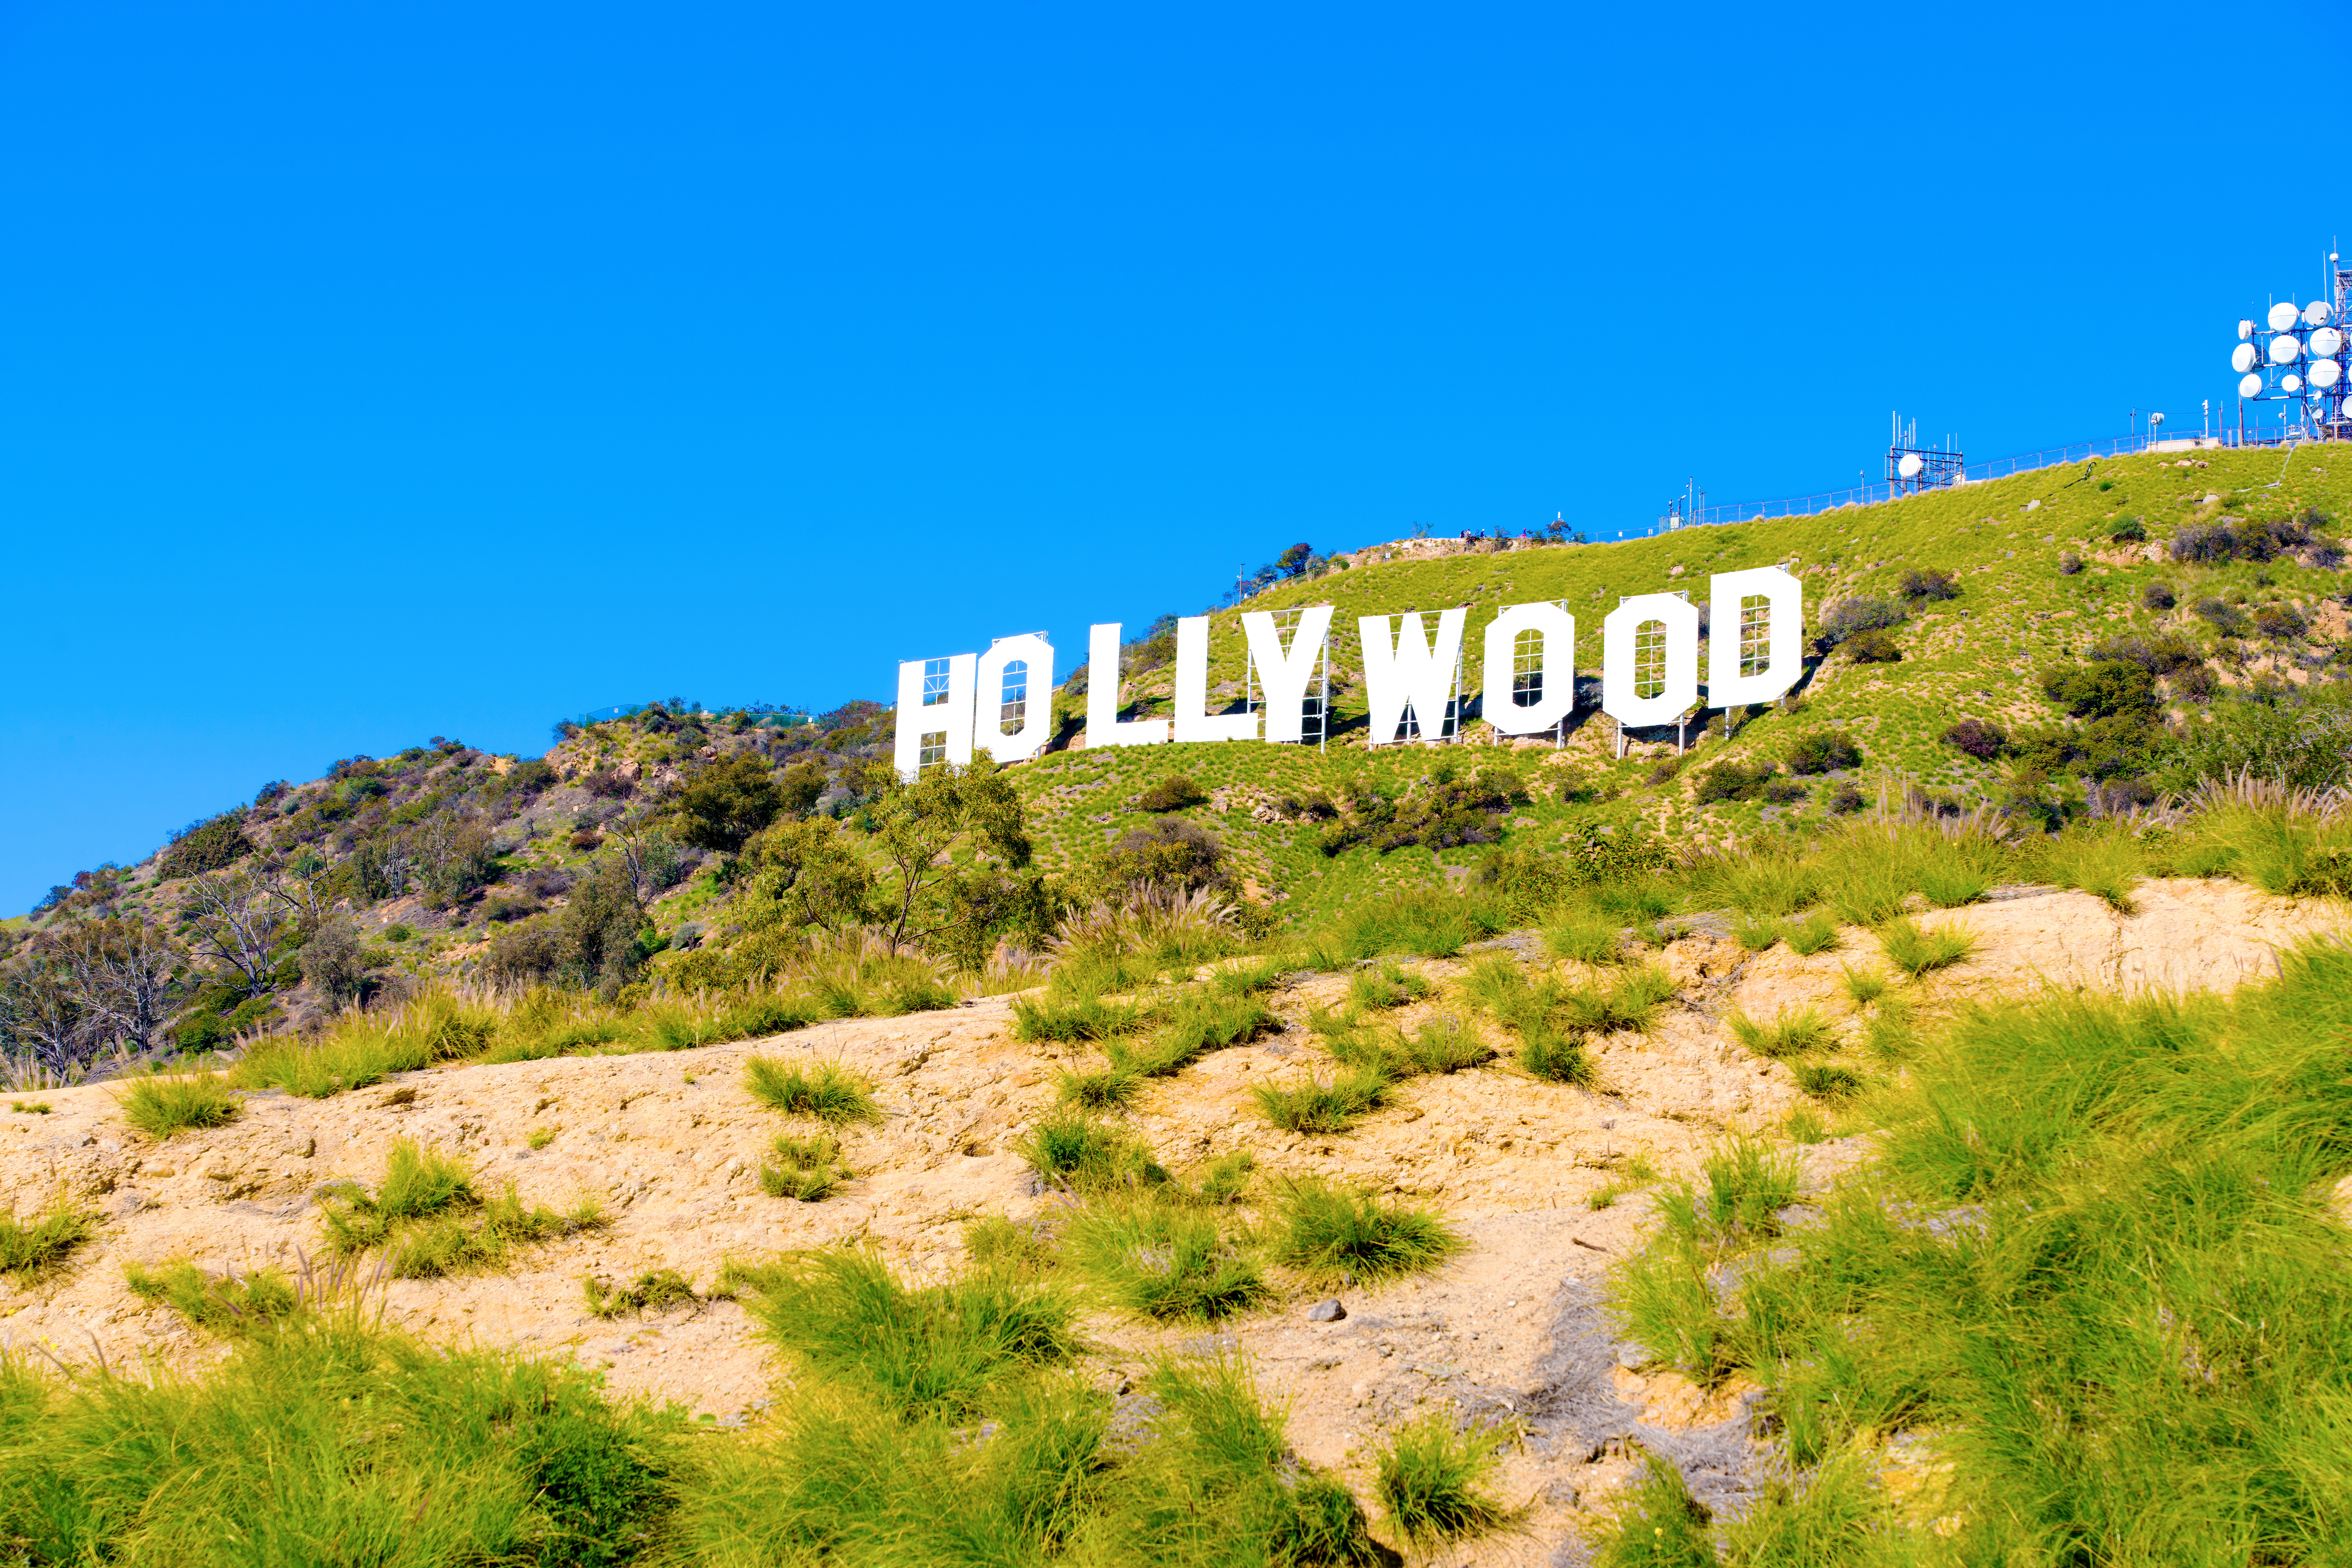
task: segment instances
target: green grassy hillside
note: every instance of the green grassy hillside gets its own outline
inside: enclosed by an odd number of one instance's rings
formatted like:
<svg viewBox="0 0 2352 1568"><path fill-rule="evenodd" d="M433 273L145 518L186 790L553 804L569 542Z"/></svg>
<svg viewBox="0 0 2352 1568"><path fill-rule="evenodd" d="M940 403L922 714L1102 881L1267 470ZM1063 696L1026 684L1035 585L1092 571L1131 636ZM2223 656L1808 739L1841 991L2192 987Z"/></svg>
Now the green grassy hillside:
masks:
<svg viewBox="0 0 2352 1568"><path fill-rule="evenodd" d="M1382 546L1356 552L1357 567L1275 587L1213 617L1211 690L1244 678L1242 612L1333 604L1334 736L1328 751L1246 744L1198 744L1055 752L1015 771L1046 862L1069 869L1109 840L1150 820L1131 799L1165 774L1181 773L1225 800L1182 811L1221 835L1255 881L1282 894L1286 923L1314 921L1374 885L1438 881L1441 864L1469 865L1486 847L1319 852L1320 824L1253 821L1258 796L1427 788L1432 771L1507 765L1528 781L1529 799L1501 823L1511 846L1549 850L1594 821L1715 839L1829 815L1841 786L1869 798L1916 789L1959 805L2005 802L2031 756L1977 760L1938 738L1958 718L1978 717L2011 731L2081 727L2044 696L2039 676L2118 636L2180 639L2205 657L2214 692L2192 697L2178 675L2159 685L2158 723L2190 727L2235 694L2337 675L2345 583L2324 547L2352 494L2352 461L2326 447L2147 455L2067 465L1877 505L1608 544L1478 546L1437 559L1385 559ZM1579 675L1599 676L1601 619L1622 596L1685 588L1703 602L1709 573L1786 562L1805 584L1810 631L1842 599L1899 596L1906 571L1950 572L1958 597L1914 603L1894 633L1899 662L1862 664L1844 647L1812 658L1792 699L1696 739L1676 769L1672 730L1636 732L1629 757L1614 758L1612 721L1583 709L1567 747L1504 747L1475 716L1463 747L1367 747L1357 616L1469 605L1465 683L1475 687L1483 629L1506 604L1561 600L1579 616ZM1775 765L1801 736L1839 731L1860 747L1861 764L1814 779L1779 774L1784 800L1697 801L1714 764ZM2277 551L2268 561L2180 562L2168 548L2180 530L2315 512L2321 548ZM1129 716L1168 712L1172 665L1131 673L1124 691ZM2059 811L2081 804L2092 769L2078 763L2026 787ZM2151 609L2143 597L2152 582L2171 590L2173 608ZM2145 540L2116 542L2114 529L2136 517Z"/></svg>

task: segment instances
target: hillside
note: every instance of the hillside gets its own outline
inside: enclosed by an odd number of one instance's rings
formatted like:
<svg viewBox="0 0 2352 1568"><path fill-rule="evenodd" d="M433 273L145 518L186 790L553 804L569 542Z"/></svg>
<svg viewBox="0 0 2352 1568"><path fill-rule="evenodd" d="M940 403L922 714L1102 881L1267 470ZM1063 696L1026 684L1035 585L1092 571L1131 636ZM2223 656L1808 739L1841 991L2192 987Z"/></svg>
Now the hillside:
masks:
<svg viewBox="0 0 2352 1568"><path fill-rule="evenodd" d="M1029 884L988 893L969 952L1034 950L1064 910L1175 855L1188 885L1213 884L1282 929L1309 929L1371 892L1462 877L1497 851L1587 854L1601 837L1651 831L1680 846L1822 822L1886 796L1951 813L1980 805L2048 828L2242 766L2325 783L2341 768L2344 591L2336 525L2352 485L2328 447L2142 456L2056 468L1877 506L1607 545L1415 540L1360 549L1213 615L1211 691L1240 691L1243 611L1333 603L1334 733L1328 751L1243 744L1074 750L1087 671L1076 670L1055 698L1061 749L1007 771L1034 853ZM66 1071L96 1056L213 1048L241 1033L319 1026L339 1008L443 977L507 985L554 980L604 989L732 982L724 950L775 821L808 814L870 831L894 719L880 704L855 703L811 725L673 702L563 734L543 758L492 758L440 738L388 758L345 758L318 780L267 786L252 805L198 823L138 866L85 872L5 936L14 948L0 995L12 1054ZM1814 650L1790 698L1715 723L1677 757L1672 731L1634 732L1617 759L1612 722L1583 707L1566 744L1499 747L1474 714L1464 747L1367 747L1354 617L1468 604L1472 664L1483 627L1503 603L1559 599L1580 614L1580 675L1598 676L1599 618L1620 596L1703 583L1707 573L1779 561L1801 573L1811 617L1895 622ZM1124 651L1129 715L1167 711L1173 640L1145 632ZM1143 793L1173 773L1206 798L1163 812L1142 810ZM1182 822L1209 835L1207 850L1169 849ZM2042 678L2053 669L2084 673L2053 703ZM1967 750L1943 737L1962 718L1981 724ZM1107 870L1102 852L1124 837L1142 849Z"/></svg>

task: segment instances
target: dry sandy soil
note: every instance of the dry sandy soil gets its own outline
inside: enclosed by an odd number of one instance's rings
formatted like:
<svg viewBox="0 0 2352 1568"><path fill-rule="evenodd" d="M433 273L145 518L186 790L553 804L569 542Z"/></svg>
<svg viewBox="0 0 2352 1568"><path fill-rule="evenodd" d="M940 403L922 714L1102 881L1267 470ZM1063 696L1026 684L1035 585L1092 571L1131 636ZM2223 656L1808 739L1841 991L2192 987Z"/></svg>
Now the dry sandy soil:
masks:
<svg viewBox="0 0 2352 1568"><path fill-rule="evenodd" d="M592 1193L611 1218L606 1228L524 1253L510 1274L387 1284L385 1315L425 1334L580 1357L620 1392L674 1399L730 1423L756 1418L782 1369L733 1302L605 1322L586 1312L581 1281L672 1267L707 1289L724 1260L858 1238L916 1278L958 1266L962 1222L990 1213L1028 1218L1054 1207L1008 1145L1053 1103L1057 1055L1012 1040L1009 998L901 1019L845 1020L775 1039L687 1051L443 1069L323 1102L256 1094L231 1125L155 1143L128 1129L107 1086L43 1092L51 1114L0 1113L0 1204L26 1216L62 1196L102 1210L106 1222L64 1271L26 1289L0 1288L0 1333L21 1350L37 1342L64 1362L200 1364L221 1346L124 1287L122 1264L189 1259L209 1270L293 1265L299 1249L321 1252L318 1189L336 1179L375 1183L393 1139L409 1137L466 1156L480 1177L557 1207ZM1701 928L1661 956L1684 989L1654 1032L1602 1042L1601 1093L1547 1084L1503 1064L1409 1083L1402 1100L1346 1135L1297 1136L1267 1126L1248 1090L1328 1065L1303 1026L1308 1009L1338 999L1345 977L1300 978L1274 997L1288 1031L1211 1055L1154 1088L1131 1115L1136 1128L1173 1167L1245 1148L1264 1176L1317 1172L1402 1195L1442 1212L1473 1245L1439 1275L1347 1299L1344 1321L1310 1322L1304 1291L1213 1333L1164 1331L1106 1314L1087 1323L1112 1385L1165 1350L1238 1354L1255 1366L1263 1392L1289 1403L1295 1447L1369 1492L1361 1454L1381 1431L1433 1400L1520 1418L1528 1436L1507 1460L1507 1491L1528 1506L1523 1531L1446 1553L1445 1562L1498 1565L1579 1560L1579 1521L1633 1472L1625 1440L1675 1454L1701 1494L1737 1499L1752 1449L1738 1385L1709 1397L1618 1343L1600 1303L1607 1267L1640 1242L1648 1207L1639 1194L1598 1210L1587 1199L1636 1155L1675 1176L1727 1131L1773 1130L1800 1099L1785 1068L1740 1051L1722 1020L1809 1003L1846 1017L1840 967L1876 958L1868 933L1845 931L1842 950L1803 959L1780 946L1755 957ZM2080 893L2005 888L1991 902L1922 918L1975 933L1975 956L1910 988L1922 1007L2040 988L2224 988L2273 971L2277 949L2338 924L2336 909L2268 898L2231 882L2146 883L2130 919ZM742 1062L754 1054L841 1061L874 1081L888 1120L845 1141L855 1179L822 1204L766 1197L756 1177L768 1142L787 1125L742 1090ZM1822 1183L1867 1153L1860 1138L1809 1148L1808 1176ZM1440 982L1465 973L1464 961L1415 965ZM1525 934L1486 946L1537 958ZM1444 997L1396 1015L1408 1026Z"/></svg>

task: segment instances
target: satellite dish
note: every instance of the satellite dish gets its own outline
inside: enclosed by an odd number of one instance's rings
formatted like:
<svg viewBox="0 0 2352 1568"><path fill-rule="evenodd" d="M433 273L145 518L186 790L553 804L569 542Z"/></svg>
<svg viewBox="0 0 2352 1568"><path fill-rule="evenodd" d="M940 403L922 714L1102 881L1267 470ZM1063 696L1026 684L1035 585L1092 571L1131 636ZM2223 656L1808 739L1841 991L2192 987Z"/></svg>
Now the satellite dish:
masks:
<svg viewBox="0 0 2352 1568"><path fill-rule="evenodd" d="M2309 351L2315 359L2332 359L2342 350L2345 341L2344 332L2337 328L2324 326L2311 335L2308 344Z"/></svg>
<svg viewBox="0 0 2352 1568"><path fill-rule="evenodd" d="M1916 478L1924 469L1924 460L1917 453L1906 454L1899 461L1897 467L1899 476L1905 479Z"/></svg>
<svg viewBox="0 0 2352 1568"><path fill-rule="evenodd" d="M2269 326L2273 331L2286 331L2295 325L2300 315L2298 308L2291 301L2282 301L2274 304L2270 308L2267 318Z"/></svg>
<svg viewBox="0 0 2352 1568"><path fill-rule="evenodd" d="M2252 342L2242 342L2232 351L2231 361L2232 370L2242 374L2254 369L2260 361L2260 351Z"/></svg>
<svg viewBox="0 0 2352 1568"><path fill-rule="evenodd" d="M2263 380L2260 374L2250 374L2243 377L2239 383L2239 395L2242 398L2257 397L2263 390Z"/></svg>
<svg viewBox="0 0 2352 1568"><path fill-rule="evenodd" d="M2269 346L2269 358L2273 363L2282 365L2294 363L2301 357L2303 350L2302 341L2290 333L2281 332L2271 340Z"/></svg>
<svg viewBox="0 0 2352 1568"><path fill-rule="evenodd" d="M2335 360L2315 360L2310 367L2309 381L2313 387L2323 391L2334 387L2341 378L2341 368Z"/></svg>
<svg viewBox="0 0 2352 1568"><path fill-rule="evenodd" d="M2302 319L2307 326L2317 327L2324 326L2331 319L2333 312L2330 305L2324 301L2315 301L2305 308Z"/></svg>
<svg viewBox="0 0 2352 1568"><path fill-rule="evenodd" d="M2256 329L2256 324L2251 319L2242 319L2238 324L2237 336L2242 340L2250 340Z"/></svg>
<svg viewBox="0 0 2352 1568"><path fill-rule="evenodd" d="M2302 379L2298 376L2292 373L2284 376L2280 384L2282 392L2291 394L2298 392L2303 385Z"/></svg>

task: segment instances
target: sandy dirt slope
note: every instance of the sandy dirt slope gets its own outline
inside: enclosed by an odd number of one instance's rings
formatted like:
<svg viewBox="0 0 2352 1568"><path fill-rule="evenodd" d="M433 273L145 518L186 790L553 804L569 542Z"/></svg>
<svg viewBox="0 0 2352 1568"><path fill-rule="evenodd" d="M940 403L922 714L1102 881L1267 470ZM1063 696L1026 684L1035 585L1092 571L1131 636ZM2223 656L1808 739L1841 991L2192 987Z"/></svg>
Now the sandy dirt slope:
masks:
<svg viewBox="0 0 2352 1568"><path fill-rule="evenodd" d="M610 1216L605 1228L520 1253L510 1274L385 1284L385 1316L430 1335L574 1355L604 1370L616 1391L674 1399L730 1423L757 1416L782 1372L734 1303L604 1322L586 1312L581 1281L672 1267L707 1289L726 1258L861 1239L917 1277L958 1265L962 1221L980 1215L1049 1216L1062 1198L1041 1191L1010 1145L1053 1102L1056 1069L1082 1058L1013 1041L1008 998L935 1013L834 1023L772 1040L688 1051L444 1069L323 1102L257 1094L231 1125L155 1143L126 1128L108 1086L43 1092L50 1114L0 1113L0 1205L27 1215L61 1196L103 1213L100 1236L51 1279L0 1291L0 1334L71 1363L202 1364L220 1345L126 1289L121 1266L188 1258L209 1270L294 1265L298 1249L322 1252L318 1190L333 1180L377 1181L391 1142L405 1136L467 1157L485 1185L513 1181L525 1199L561 1207L590 1193ZM1267 1126L1248 1091L1329 1066L1304 1027L1308 1009L1338 1001L1345 977L1299 979L1274 997L1287 1031L1205 1059L1148 1092L1130 1120L1173 1167L1246 1148L1264 1176L1318 1172L1411 1197L1446 1214L1473 1246L1439 1276L1347 1298L1344 1321L1310 1322L1305 1291L1210 1333L1091 1318L1101 1375L1114 1389L1163 1351L1243 1355L1265 1393L1289 1402L1297 1448L1363 1486L1362 1448L1433 1398L1523 1421L1529 1435L1507 1463L1510 1497L1529 1505L1526 1530L1458 1552L1464 1563L1573 1561L1578 1520L1633 1471L1626 1441L1674 1452L1702 1492L1737 1500L1749 1448L1739 1385L1706 1396L1616 1342L1601 1302L1607 1267L1639 1244L1648 1207L1639 1196L1596 1211L1587 1199L1636 1155L1676 1175L1726 1131L1770 1129L1801 1100L1785 1068L1742 1052L1721 1020L1809 1003L1846 1018L1840 967L1876 961L1868 933L1846 931L1841 950L1802 959L1780 947L1751 957L1703 923L1660 956L1684 989L1654 1032L1601 1042L1599 1094L1537 1082L1504 1063L1407 1084L1400 1102L1346 1135L1297 1136ZM1909 988L1922 1007L2040 988L2224 988L2273 971L2279 948L2338 926L2340 910L2266 898L2231 882L2145 883L2129 918L2083 894L2026 888L1922 922L1960 924L1978 937L1971 960ZM742 1062L754 1054L842 1061L873 1079L887 1121L844 1140L856 1180L817 1205L764 1197L756 1176L770 1139L794 1127L743 1092ZM1812 1146L1808 1173L1821 1182L1867 1153L1858 1138ZM1457 1004L1443 995L1391 1016L1407 1026ZM1415 966L1441 982L1465 974L1471 956ZM1486 947L1540 962L1524 933Z"/></svg>

